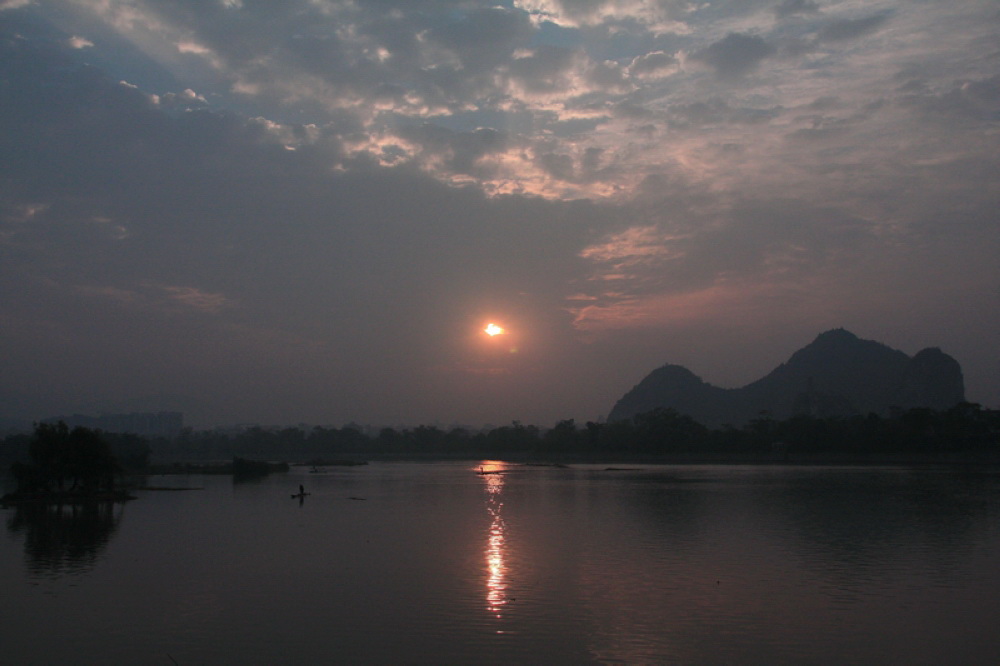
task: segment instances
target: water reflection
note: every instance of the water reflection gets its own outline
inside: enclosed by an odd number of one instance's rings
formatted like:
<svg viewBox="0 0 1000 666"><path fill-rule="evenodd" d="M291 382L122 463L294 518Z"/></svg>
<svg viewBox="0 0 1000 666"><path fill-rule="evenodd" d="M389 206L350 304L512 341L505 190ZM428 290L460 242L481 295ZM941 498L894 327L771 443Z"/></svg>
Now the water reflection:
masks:
<svg viewBox="0 0 1000 666"><path fill-rule="evenodd" d="M479 473L484 480L486 493L486 505L490 520L486 551L487 577L487 609L498 618L502 618L502 612L509 599L507 594L508 586L508 567L506 561L506 541L505 526L502 514L503 500L504 475L507 470L503 462L486 461L480 466Z"/></svg>
<svg viewBox="0 0 1000 666"><path fill-rule="evenodd" d="M657 467L622 473L586 467L563 470L484 464L482 476L477 463L385 463L333 477L311 480L310 509L302 511L287 501L294 477L280 475L233 493L228 477L199 477L204 492L145 495L97 550L94 573L2 586L3 663L173 663L229 663L326 663L332 654L343 663L755 664L778 663L1000 663L1000 567L1000 472L973 476L956 471L722 466ZM23 571L25 525L17 538L0 539L0 574ZM350 495L369 497L367 502L337 501ZM44 627L49 640L37 640L37 627Z"/></svg>
<svg viewBox="0 0 1000 666"><path fill-rule="evenodd" d="M33 575L54 578L66 575L76 575L90 571L96 563L102 551L117 530L122 516L123 506L112 502L93 502L71 504L26 503L17 505L14 514L7 519L7 529L14 535L24 534L24 545L29 571Z"/></svg>
<svg viewBox="0 0 1000 666"><path fill-rule="evenodd" d="M582 591L589 614L596 618L591 649L597 660L630 663L705 663L704 651L741 656L717 661L745 663L807 662L880 663L891 653L901 662L940 663L997 663L1000 646L977 619L973 629L959 618L985 617L996 602L984 598L1000 579L986 562L995 560L1000 494L996 472L974 475L955 470L876 468L746 468L716 467L637 473L616 478L620 483L604 503L625 498L629 508L605 529L600 558L587 557ZM946 646L958 635L975 637L961 647L970 658L948 658Z"/></svg>

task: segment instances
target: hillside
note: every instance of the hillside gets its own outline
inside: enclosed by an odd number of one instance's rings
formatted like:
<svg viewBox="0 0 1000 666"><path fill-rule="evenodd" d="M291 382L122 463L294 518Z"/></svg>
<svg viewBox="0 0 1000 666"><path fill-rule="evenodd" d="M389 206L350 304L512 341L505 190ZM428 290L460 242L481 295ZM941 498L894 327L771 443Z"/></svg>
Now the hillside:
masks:
<svg viewBox="0 0 1000 666"><path fill-rule="evenodd" d="M657 408L671 408L709 426L733 425L739 426L764 412L779 420L799 413L826 416L874 413L884 415L894 408L930 407L936 409L947 409L964 400L964 383L961 368L957 361L937 348L924 349L912 357L878 342L862 339L843 329L835 329L822 334L764 377L739 389L723 389L707 383L684 367L667 364L653 371L618 401L610 412L609 421L621 420Z"/></svg>

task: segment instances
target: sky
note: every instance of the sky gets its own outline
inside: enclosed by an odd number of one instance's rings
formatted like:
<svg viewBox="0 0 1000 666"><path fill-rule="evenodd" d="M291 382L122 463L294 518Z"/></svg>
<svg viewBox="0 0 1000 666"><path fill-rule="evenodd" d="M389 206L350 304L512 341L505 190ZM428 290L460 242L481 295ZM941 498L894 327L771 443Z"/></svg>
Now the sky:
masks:
<svg viewBox="0 0 1000 666"><path fill-rule="evenodd" d="M0 0L0 417L32 419L76 412L181 409L190 424L537 424L598 419L653 368L675 362L716 386L740 387L766 374L825 330L841 327L909 353L938 346L962 363L968 400L1000 408L1000 6L993 0L505 0ZM504 328L499 336L483 332L488 322Z"/></svg>

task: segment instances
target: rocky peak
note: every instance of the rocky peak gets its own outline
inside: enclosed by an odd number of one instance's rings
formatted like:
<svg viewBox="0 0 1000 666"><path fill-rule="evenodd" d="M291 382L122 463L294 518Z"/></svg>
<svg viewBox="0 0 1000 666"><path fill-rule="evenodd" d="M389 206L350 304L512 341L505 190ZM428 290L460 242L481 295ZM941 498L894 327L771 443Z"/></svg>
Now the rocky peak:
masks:
<svg viewBox="0 0 1000 666"><path fill-rule="evenodd" d="M898 394L899 403L903 406L911 405L928 407L940 410L947 409L964 400L964 379L960 365L956 360L936 347L931 347L920 351L910 360L905 370Z"/></svg>
<svg viewBox="0 0 1000 666"><path fill-rule="evenodd" d="M937 347L923 350L912 358L879 342L861 339L845 329L837 328L820 334L808 345L797 351L784 363L764 377L740 389L722 389L707 383L682 366L665 365L652 372L616 403L609 416L610 420L624 419L657 408L672 408L707 425L743 424L764 410L779 419L803 412L824 416L875 413L887 413L892 408L930 407L936 409L947 409L964 400L964 385L960 365Z"/></svg>

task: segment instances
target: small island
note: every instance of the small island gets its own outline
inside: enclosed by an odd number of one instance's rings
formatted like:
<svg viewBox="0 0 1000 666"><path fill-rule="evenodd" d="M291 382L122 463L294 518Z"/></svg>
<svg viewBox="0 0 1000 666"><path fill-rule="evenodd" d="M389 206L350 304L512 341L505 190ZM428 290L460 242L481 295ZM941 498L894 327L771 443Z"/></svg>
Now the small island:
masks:
<svg viewBox="0 0 1000 666"><path fill-rule="evenodd" d="M34 502L66 504L96 501L127 501L135 498L127 493L121 480L123 469L113 452L110 443L101 431L82 427L69 428L63 421L52 423L36 423L29 447L30 462L15 461L11 466L11 472L17 484L16 490L0 498L0 503L7 504Z"/></svg>

